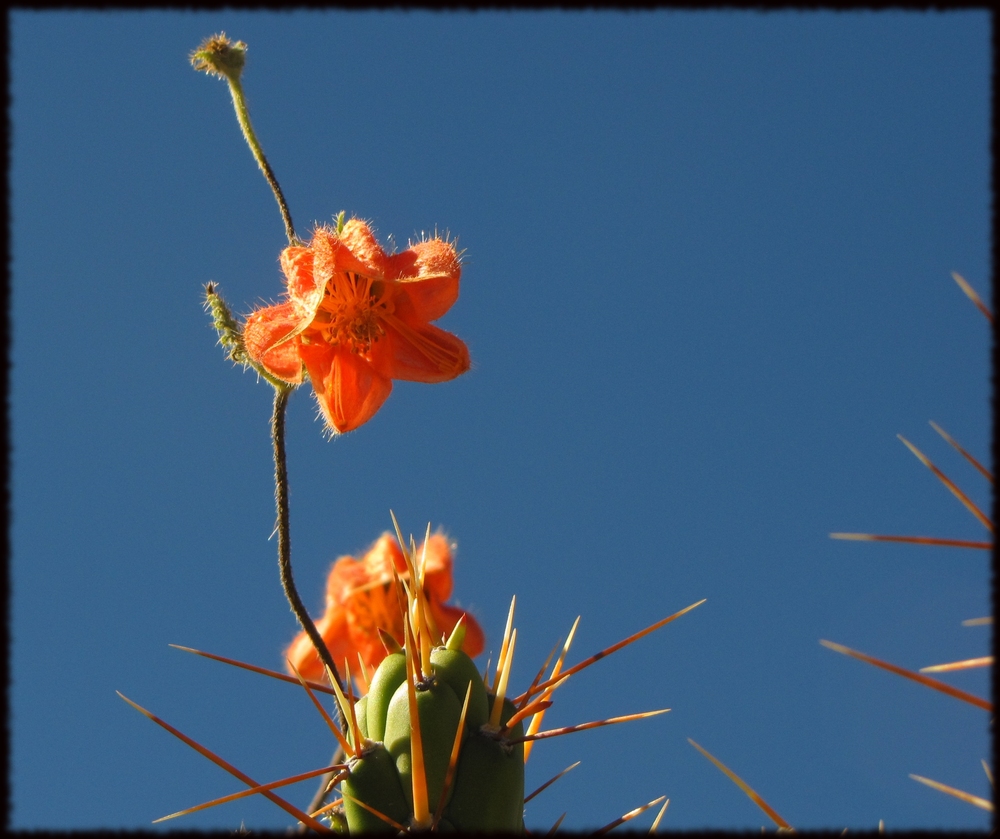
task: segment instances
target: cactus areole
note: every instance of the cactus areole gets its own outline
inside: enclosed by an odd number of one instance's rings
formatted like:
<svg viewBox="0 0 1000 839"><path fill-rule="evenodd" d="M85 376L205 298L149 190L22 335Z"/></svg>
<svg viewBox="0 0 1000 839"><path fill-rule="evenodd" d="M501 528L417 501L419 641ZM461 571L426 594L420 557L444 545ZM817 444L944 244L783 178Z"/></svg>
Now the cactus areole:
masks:
<svg viewBox="0 0 1000 839"><path fill-rule="evenodd" d="M438 647L430 651L431 673L412 682L419 725L423 778L414 778L415 762L413 752L415 743L410 706L410 686L404 653L388 655L375 672L368 695L354 705L360 732L366 738L358 755L349 762L349 775L342 783L345 816L350 833L398 832L399 827L435 827L444 831L523 833L524 773L523 725L518 721L510 730L504 724L516 713L513 704L505 699L498 727L489 723L495 696L488 691L471 658L459 649ZM415 806L415 791L420 789L431 819L431 825L421 824ZM457 735L467 692L468 702L461 734ZM457 759L451 768L456 739L458 743Z"/></svg>

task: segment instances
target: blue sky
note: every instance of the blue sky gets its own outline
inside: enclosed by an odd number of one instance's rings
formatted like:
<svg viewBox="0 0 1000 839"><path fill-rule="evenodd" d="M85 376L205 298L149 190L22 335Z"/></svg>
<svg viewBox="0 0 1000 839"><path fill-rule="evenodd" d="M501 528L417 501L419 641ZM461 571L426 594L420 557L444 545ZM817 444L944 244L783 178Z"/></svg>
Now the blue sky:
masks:
<svg viewBox="0 0 1000 839"><path fill-rule="evenodd" d="M527 767L529 789L578 759L582 765L527 807L528 827L594 828L662 794L672 799L663 828L758 828L767 818L686 742L692 737L742 776L797 828L987 827L988 814L910 781L913 772L988 798L989 714L820 647L822 637L913 668L987 653L991 628L960 625L990 612L987 552L830 541L831 530L987 539L984 529L894 437L902 432L987 510L990 486L927 425L933 419L982 461L989 461L989 326L948 276L957 270L986 296L989 286L989 17L984 13L383 13L16 12L12 14L12 727L13 828L147 827L154 818L239 789L239 784L118 700L118 689L262 781L321 767L332 751L329 733L301 691L169 649L179 643L275 668L296 627L277 583L268 425L271 389L223 360L199 298L210 279L240 313L280 295L283 230L274 202L238 132L224 83L190 70L186 53L220 29L250 44L244 81L260 139L282 184L300 235L346 209L401 246L425 231L448 230L466 251L461 298L440 324L468 341L474 369L443 386L399 383L381 413L357 432L327 441L307 387L292 396L288 418L294 572L307 605L318 610L329 563L376 540L395 512L408 532L441 526L457 541L456 598L480 619L495 654L511 594L518 596L515 684L522 686L581 614L572 663L703 597L704 606L564 685L546 721L556 726L665 706L669 715L538 744ZM281 828L289 819L268 801L245 800L193 816L175 826ZM953 685L987 697L986 671L952 674ZM314 791L310 781L288 795L303 806Z"/></svg>

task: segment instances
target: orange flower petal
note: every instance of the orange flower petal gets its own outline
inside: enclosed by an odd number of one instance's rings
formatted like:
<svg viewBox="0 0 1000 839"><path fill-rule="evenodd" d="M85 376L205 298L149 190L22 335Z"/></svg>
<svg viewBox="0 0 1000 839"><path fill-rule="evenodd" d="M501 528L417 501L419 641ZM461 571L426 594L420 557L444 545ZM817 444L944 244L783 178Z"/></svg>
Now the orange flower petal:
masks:
<svg viewBox="0 0 1000 839"><path fill-rule="evenodd" d="M343 604L347 617L347 625L352 646L369 667L376 667L387 654L378 633L380 627L399 641L404 633L402 612L403 608L393 582L383 582L355 590Z"/></svg>
<svg viewBox="0 0 1000 839"><path fill-rule="evenodd" d="M295 341L290 337L295 335L301 320L292 303L285 303L256 310L248 318L244 327L243 338L245 349L250 358L262 366L272 375L288 383L299 384L303 378L302 364Z"/></svg>
<svg viewBox="0 0 1000 839"><path fill-rule="evenodd" d="M345 272L353 272L367 276L381 277L385 254L375 240L367 226L363 222L353 219L345 225L344 234L340 236L330 229L320 228L316 230L310 246L314 254L313 272L317 285L324 286L334 275ZM352 244L357 246L357 251L352 250Z"/></svg>
<svg viewBox="0 0 1000 839"><path fill-rule="evenodd" d="M288 296L300 318L296 333L300 333L311 324L324 297L325 283L317 282L314 272L315 253L312 248L296 246L287 248L282 252L280 260L282 269L285 274Z"/></svg>
<svg viewBox="0 0 1000 839"><path fill-rule="evenodd" d="M326 644L335 662L343 660L344 656L351 655L353 650L349 634L346 613L339 609L328 609L323 618L316 622L316 628ZM309 637L302 630L285 651L285 656L305 679L322 683L326 680L325 668Z"/></svg>
<svg viewBox="0 0 1000 839"><path fill-rule="evenodd" d="M403 252L388 257L365 222L351 218L339 232L329 227L318 227L309 246L291 246L282 252L280 261L287 283L288 302L256 311L247 321L244 338L251 358L276 377L297 385L304 379L303 364L313 385L323 414L331 428L341 432L355 429L373 416L390 393L393 379L433 383L453 379L470 368L468 348L459 338L428 323L444 314L458 298L461 267L455 244L436 238L420 242Z"/></svg>
<svg viewBox="0 0 1000 839"><path fill-rule="evenodd" d="M367 274L380 277L384 276L388 257L377 241L369 225L361 219L353 218L346 222L340 235L340 240L353 256L368 268Z"/></svg>
<svg viewBox="0 0 1000 839"><path fill-rule="evenodd" d="M424 581L424 587L432 601L444 602L451 596L453 584L452 577L452 562L451 547L446 537L440 533L432 534L426 545L426 551ZM419 557L425 554L422 546L417 555Z"/></svg>
<svg viewBox="0 0 1000 839"><path fill-rule="evenodd" d="M377 631L382 628L402 644L404 605L400 603L391 575L392 566L405 575L405 561L394 536L384 533L359 560L349 556L340 557L332 566L327 583L326 612L316 626L339 667L345 659L353 665L359 654L369 670L376 668L387 654ZM446 635L450 633L460 618L465 614L466 636L462 647L471 657L481 653L485 645L485 636L477 621L463 610L443 603L452 590L451 570L452 566L451 548L445 535L435 533L427 544L424 587L433 619L439 630ZM302 631L285 652L287 656L306 678L323 680L323 667L307 636ZM363 679L352 666L356 680L363 691L368 688ZM423 555L424 547L417 548L417 557Z"/></svg>
<svg viewBox="0 0 1000 839"><path fill-rule="evenodd" d="M448 381L467 371L471 365L467 346L456 336L432 325L420 323L412 325L393 314L383 320L386 333L370 352L372 364L383 376L393 379L430 383Z"/></svg>
<svg viewBox="0 0 1000 839"><path fill-rule="evenodd" d="M426 322L435 320L445 314L459 297L459 282L457 276L444 274L421 278L403 279L396 282L395 310L398 317L409 322Z"/></svg>
<svg viewBox="0 0 1000 839"><path fill-rule="evenodd" d="M364 567L369 575L392 579L392 566L401 575L405 575L407 568L406 563L396 537L386 531L369 549L363 558Z"/></svg>
<svg viewBox="0 0 1000 839"><path fill-rule="evenodd" d="M379 409L392 390L391 378L380 373L365 359L346 350L326 344L309 344L299 341L299 353L306 367L320 407L326 420L333 428L342 433L353 430L369 420Z"/></svg>
<svg viewBox="0 0 1000 839"><path fill-rule="evenodd" d="M433 321L444 315L458 298L461 267L458 255L453 245L440 239L432 239L418 243L408 250L391 256L387 260L386 277L398 280L397 312L408 321Z"/></svg>
<svg viewBox="0 0 1000 839"><path fill-rule="evenodd" d="M293 297L298 297L312 293L316 286L313 274L313 252L311 248L302 246L291 246L284 249L280 256L280 264L287 281L289 294Z"/></svg>

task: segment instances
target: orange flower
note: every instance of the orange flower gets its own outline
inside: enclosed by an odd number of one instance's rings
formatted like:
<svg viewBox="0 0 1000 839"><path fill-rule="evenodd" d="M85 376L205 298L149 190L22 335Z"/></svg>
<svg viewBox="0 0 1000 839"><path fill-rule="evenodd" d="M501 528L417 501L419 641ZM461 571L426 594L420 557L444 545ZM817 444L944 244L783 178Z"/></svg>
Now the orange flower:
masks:
<svg viewBox="0 0 1000 839"><path fill-rule="evenodd" d="M363 692L367 692L367 683L357 664L359 653L368 670L374 670L387 654L377 632L380 627L403 645L405 600L401 603L392 580L392 567L404 579L408 577L405 561L395 537L385 532L360 560L350 556L341 557L333 564L327 583L326 612L315 624L339 669L347 659L353 676ZM452 593L452 562L451 547L443 534L433 534L425 545L424 588L432 617L438 631L447 636L464 613L466 630L463 649L472 658L482 652L485 641L483 631L473 617L460 609L445 603ZM304 632L300 632L284 654L306 679L321 681L325 678L323 666L311 642ZM416 559L424 555L422 545L416 552Z"/></svg>
<svg viewBox="0 0 1000 839"><path fill-rule="evenodd" d="M364 221L351 218L340 230L318 227L309 246L290 246L281 253L281 264L287 283L287 301L252 312L246 323L243 338L248 356L277 378L296 385L308 374L326 422L339 433L353 430L371 418L389 395L393 379L434 383L453 379L470 368L468 349L459 338L428 323L445 314L459 296L460 261L454 245L439 238L424 240L402 252L387 256Z"/></svg>

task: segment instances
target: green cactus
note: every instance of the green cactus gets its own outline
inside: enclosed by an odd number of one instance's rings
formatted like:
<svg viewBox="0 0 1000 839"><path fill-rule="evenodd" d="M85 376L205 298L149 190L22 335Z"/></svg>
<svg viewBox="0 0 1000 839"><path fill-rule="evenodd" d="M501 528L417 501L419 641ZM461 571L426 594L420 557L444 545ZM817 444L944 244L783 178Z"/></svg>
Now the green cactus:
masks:
<svg viewBox="0 0 1000 839"><path fill-rule="evenodd" d="M388 654L377 669L371 681L371 685L367 695L368 699L366 717L369 732L367 736L376 741L384 740L387 713L390 702L398 687L406 682L406 660L403 652Z"/></svg>
<svg viewBox="0 0 1000 839"><path fill-rule="evenodd" d="M498 832L523 832L524 774L523 742L507 742L525 736L520 720L509 730L503 726L517 711L508 698L503 700L499 726L490 724L490 715L498 697L488 692L473 662L463 651L443 646L430 651L431 673L420 680L407 680L405 654L388 654L374 674L369 693L354 706L360 729L368 732L361 755L349 762L349 776L342 783L346 821L351 833L394 830L390 824L356 802L362 802L400 825L415 823L413 739L409 692L414 694L419 719L428 814L436 817L439 830ZM449 768L466 694L468 701L461 733L458 760L449 779ZM370 739L382 734L383 742Z"/></svg>
<svg viewBox="0 0 1000 839"><path fill-rule="evenodd" d="M423 762L428 806L433 807L442 794L453 742L460 720L462 705L450 686L432 676L414 687L423 747ZM408 801L413 807L413 745L408 682L397 687L389 706L385 729L385 746L394 759Z"/></svg>
<svg viewBox="0 0 1000 839"><path fill-rule="evenodd" d="M627 715L545 732L537 732L553 693L569 676L666 624L701 604L695 603L562 672L562 665L575 631L575 623L548 680L541 681L542 671L527 692L513 700L506 694L518 631L512 629L514 601L511 607L492 685L479 673L470 657L461 650L466 628L461 620L443 646L431 647L427 640L431 637L420 587L406 588L405 626L406 644L402 647L387 634L381 633L387 654L371 678L368 694L355 702L352 715L348 700L334 688L352 728L344 742L350 756L340 781L344 800L343 811L327 814L334 828L352 833L431 830L469 832L524 833L524 765L533 740L659 714L664 710ZM625 821L661 799L622 816ZM533 719L526 733L524 720ZM418 577L411 565L411 579Z"/></svg>
<svg viewBox="0 0 1000 839"><path fill-rule="evenodd" d="M385 832L395 832L396 828L366 809L357 802L362 802L400 824L405 825L409 818L410 806L405 798L393 758L383 743L369 742L358 757L348 761L349 774L340 787L344 796L344 811L350 831L354 833Z"/></svg>
<svg viewBox="0 0 1000 839"><path fill-rule="evenodd" d="M524 801L524 753L523 742L509 743L508 739L516 739L524 736L523 724L518 722L509 732L492 734L484 726L469 735L464 744L455 778L454 791L448 810L450 821L461 830L471 832L491 832L522 833L524 829L523 815ZM501 722L505 723L517 712L510 700L504 699ZM496 699L495 695L489 695L491 709Z"/></svg>
<svg viewBox="0 0 1000 839"><path fill-rule="evenodd" d="M513 601L492 685L461 649L465 629L461 620L443 646L431 648L429 623L419 594L405 586L408 603L404 608L406 644L404 648L382 632L387 654L370 680L369 693L354 701L350 671L345 662L348 696L331 677L330 686L347 726L342 732L321 705L309 683L296 674L332 729L347 759L326 768L259 786L226 762L145 709L123 696L124 701L253 787L247 792L265 795L313 831L324 832L321 816L336 833L410 833L428 830L451 832L524 833L524 764L535 741L605 725L651 717L670 709L625 715L544 731L538 731L554 691L574 674L682 616L705 601L696 602L564 670L563 664L576 628L575 623L547 679L542 679L548 659L526 692L512 699L506 694L518 631L512 629ZM339 784L342 800L303 812L272 792L274 787L330 772L333 786ZM631 819L663 801L665 795L620 817L601 832ZM190 652L264 673L270 671L225 657L181 647ZM173 818L233 799L232 795L163 817ZM574 767L576 763L541 786L529 799ZM654 830L666 809L665 803L654 823ZM324 778L323 794L331 788Z"/></svg>

